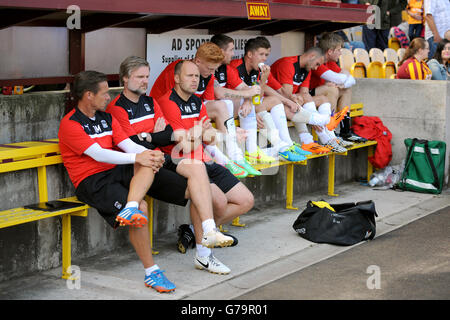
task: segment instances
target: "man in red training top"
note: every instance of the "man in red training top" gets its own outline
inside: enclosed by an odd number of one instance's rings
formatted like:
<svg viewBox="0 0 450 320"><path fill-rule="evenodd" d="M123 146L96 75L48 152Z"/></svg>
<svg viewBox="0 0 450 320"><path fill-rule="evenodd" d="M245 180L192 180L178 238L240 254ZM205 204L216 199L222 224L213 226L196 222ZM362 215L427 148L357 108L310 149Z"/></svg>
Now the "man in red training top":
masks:
<svg viewBox="0 0 450 320"><path fill-rule="evenodd" d="M159 103L166 119L173 129L173 134L176 146L169 146L171 155L173 159L193 158L206 160L203 149L203 143L214 144L215 131L212 127L201 99L195 95L200 77L200 73L196 64L191 61L179 61L174 68L174 76L175 84L174 88L159 99ZM253 207L253 195L242 183L227 170L215 162L205 163L210 179L214 197L219 198L223 205L214 207L214 217L217 225L225 224L245 213ZM197 268L210 270L211 272L226 273L230 272L229 268L216 259L210 252L201 253L197 251L194 262ZM201 235L194 229L197 242ZM214 268L214 265L218 271L212 271L207 268Z"/></svg>
<svg viewBox="0 0 450 320"><path fill-rule="evenodd" d="M319 112L328 103L328 99L324 96L315 96L314 100L309 97L303 97L300 93L300 86L304 83L309 83L311 76L311 71L316 69L324 62L324 53L319 47L312 47L301 55L295 56L283 57L274 62L271 67L271 73L281 85L281 94L290 99L299 103L305 109L311 112L316 112L316 102L319 107ZM308 130L305 122L297 122L295 126L302 144L302 148L314 153L325 153L330 152L331 148L317 144ZM315 126L317 132L320 127Z"/></svg>
<svg viewBox="0 0 450 320"><path fill-rule="evenodd" d="M166 171L162 168L164 157L161 151L149 150L132 142L124 132L116 119L104 111L110 99L106 75L95 71L86 71L76 74L73 89L73 93L78 105L61 120L58 136L63 163L76 190L76 196L82 201L97 209L99 213L109 225L116 228L120 225L129 225L130 240L145 269L145 285L150 286L160 292L169 292L175 290L175 285L167 279L157 265L153 261L148 228L142 228L147 222L147 204L143 197L147 194L156 197L164 197L165 185L164 178ZM184 185L184 181L176 180L175 184ZM178 196L173 193L172 198ZM118 147L122 152L114 148Z"/></svg>
<svg viewBox="0 0 450 320"><path fill-rule="evenodd" d="M168 146L173 144L172 138L173 128L166 122L158 103L151 97L144 95L147 90L150 71L149 63L140 57L130 56L121 63L119 72L120 80L124 87L123 92L116 97L108 106L107 111L117 119L128 136L137 143L149 149L171 150ZM213 205L220 206L219 198L212 194L207 171L203 162L189 159L183 159L173 162L170 156L165 154L166 160L163 167L178 175L184 176L187 180L187 187L184 191L186 199L191 199L190 208L192 220L198 224L192 227L202 229L203 238L207 238L215 243L199 243L198 246L225 246L237 244L237 238L226 236L216 230L216 226L213 217ZM178 242L180 252L185 253L189 244ZM215 236L208 236L208 232L214 232Z"/></svg>
<svg viewBox="0 0 450 320"><path fill-rule="evenodd" d="M299 161L304 160L305 149L291 139L287 125L287 114L289 119L295 123L305 123L313 125L325 125L334 129L341 119L341 114L337 114L333 117L320 114L316 111L312 112L302 108L300 104L285 97L281 94L281 86L277 80L271 75L270 67L264 64L269 56L271 48L270 42L264 37L256 37L246 42L244 58L231 61L231 66L236 68L241 78L248 86L259 80L264 96L260 105L255 106L257 116L262 120L264 128L261 133L267 133L267 139L279 150L278 155L282 158L289 161Z"/></svg>
<svg viewBox="0 0 450 320"><path fill-rule="evenodd" d="M214 85L214 72L220 65L224 59L224 55L218 46L210 42L205 42L197 49L195 57L192 61L197 65L200 71L200 76L199 85L195 93L202 101L205 105L207 114L215 123L219 133L224 138L220 141L225 141L228 153L228 156L223 153L221 149L216 146L206 146L206 150L211 154L216 162L223 165L233 173L237 178L244 178L249 174L244 168L234 161L236 153L243 153L237 145L236 135L236 131L228 131L226 124L231 115L229 113L226 101L215 100ZM156 80L150 94L153 98L157 100L173 88L175 84L173 76L175 66L180 60L176 60L165 68Z"/></svg>

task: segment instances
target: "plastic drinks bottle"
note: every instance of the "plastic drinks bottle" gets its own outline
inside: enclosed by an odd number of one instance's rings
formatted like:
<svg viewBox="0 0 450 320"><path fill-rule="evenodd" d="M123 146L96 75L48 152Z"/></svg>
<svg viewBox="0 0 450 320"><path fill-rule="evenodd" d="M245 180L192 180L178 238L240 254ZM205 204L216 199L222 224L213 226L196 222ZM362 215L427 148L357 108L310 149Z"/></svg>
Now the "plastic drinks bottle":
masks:
<svg viewBox="0 0 450 320"><path fill-rule="evenodd" d="M252 104L255 105L259 105L261 102L261 95L259 94L252 96ZM258 82L254 81L256 82L253 82L253 85L258 85Z"/></svg>

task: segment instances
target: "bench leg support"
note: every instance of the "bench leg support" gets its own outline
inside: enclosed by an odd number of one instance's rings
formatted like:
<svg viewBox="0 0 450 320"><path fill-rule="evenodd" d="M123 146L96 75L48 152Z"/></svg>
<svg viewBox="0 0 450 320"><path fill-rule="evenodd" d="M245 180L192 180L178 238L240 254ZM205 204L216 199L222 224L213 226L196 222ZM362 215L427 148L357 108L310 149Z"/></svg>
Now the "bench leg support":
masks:
<svg viewBox="0 0 450 320"><path fill-rule="evenodd" d="M240 217L235 217L237 218L233 219L231 224L232 226L243 227L245 226L245 224L241 224L240 221Z"/></svg>
<svg viewBox="0 0 450 320"><path fill-rule="evenodd" d="M62 278L68 279L72 276L68 273L68 269L71 265L71 214L66 214L62 216L62 273Z"/></svg>
<svg viewBox="0 0 450 320"><path fill-rule="evenodd" d="M297 210L299 209L295 207L293 207L293 193L294 169L294 165L292 164L288 164L286 169L286 173L287 177L286 178L286 209Z"/></svg>
<svg viewBox="0 0 450 320"><path fill-rule="evenodd" d="M373 172L373 167L370 161L368 159L367 172L367 180L369 183L372 174ZM374 146L369 146L368 149L368 158L373 156L374 154Z"/></svg>
<svg viewBox="0 0 450 320"><path fill-rule="evenodd" d="M159 251L153 250L153 226L154 200L153 198L149 197L150 198L146 199L148 206L148 224L150 241L150 245L152 249L152 254L155 255L159 254Z"/></svg>
<svg viewBox="0 0 450 320"><path fill-rule="evenodd" d="M334 193L335 179L335 161L336 157L334 153L329 155L328 177L328 195L331 196L338 196L338 195Z"/></svg>

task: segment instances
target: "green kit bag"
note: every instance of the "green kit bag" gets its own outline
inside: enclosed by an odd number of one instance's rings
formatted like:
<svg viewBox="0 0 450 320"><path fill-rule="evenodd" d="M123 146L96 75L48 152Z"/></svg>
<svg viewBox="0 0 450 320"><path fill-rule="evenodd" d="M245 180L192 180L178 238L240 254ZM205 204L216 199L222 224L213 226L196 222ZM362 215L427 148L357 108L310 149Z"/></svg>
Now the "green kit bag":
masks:
<svg viewBox="0 0 450 320"><path fill-rule="evenodd" d="M445 173L445 165L446 143L442 141L435 141L421 140L416 138L412 139L409 138L404 140L405 145L407 149L407 154L404 171L400 180L396 187L400 189L405 190L425 193L440 194L442 190Z"/></svg>

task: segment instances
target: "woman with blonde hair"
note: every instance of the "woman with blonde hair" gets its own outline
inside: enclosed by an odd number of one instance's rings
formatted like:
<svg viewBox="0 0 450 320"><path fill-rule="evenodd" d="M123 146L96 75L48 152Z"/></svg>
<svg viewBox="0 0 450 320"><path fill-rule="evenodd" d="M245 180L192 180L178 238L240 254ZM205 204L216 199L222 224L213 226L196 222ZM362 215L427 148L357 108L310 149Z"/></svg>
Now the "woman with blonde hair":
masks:
<svg viewBox="0 0 450 320"><path fill-rule="evenodd" d="M427 59L429 51L429 44L425 39L421 38L416 38L411 41L409 46L406 50L402 60L399 63L399 69L397 75L397 79L427 80L431 79L432 73L425 61Z"/></svg>

